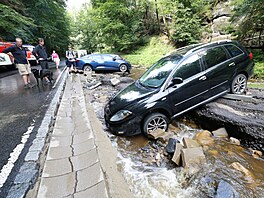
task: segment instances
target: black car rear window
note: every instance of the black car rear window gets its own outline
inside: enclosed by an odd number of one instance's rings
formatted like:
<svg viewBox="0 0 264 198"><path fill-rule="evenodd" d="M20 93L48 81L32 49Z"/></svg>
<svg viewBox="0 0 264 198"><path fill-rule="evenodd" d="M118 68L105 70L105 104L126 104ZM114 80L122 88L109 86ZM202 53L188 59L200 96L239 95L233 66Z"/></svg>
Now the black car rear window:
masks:
<svg viewBox="0 0 264 198"><path fill-rule="evenodd" d="M208 49L204 54L204 60L207 66L207 68L209 68L221 63L227 60L228 58L227 54L223 48L221 47L216 47L214 48Z"/></svg>
<svg viewBox="0 0 264 198"><path fill-rule="evenodd" d="M235 57L241 54L243 54L243 51L239 49L239 48L234 45L225 45L225 46L233 58L234 57Z"/></svg>

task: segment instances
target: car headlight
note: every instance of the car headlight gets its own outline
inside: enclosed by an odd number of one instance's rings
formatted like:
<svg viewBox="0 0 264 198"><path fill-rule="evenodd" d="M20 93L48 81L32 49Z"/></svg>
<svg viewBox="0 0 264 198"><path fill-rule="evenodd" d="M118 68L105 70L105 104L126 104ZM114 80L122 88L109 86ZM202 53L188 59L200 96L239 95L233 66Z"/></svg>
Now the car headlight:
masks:
<svg viewBox="0 0 264 198"><path fill-rule="evenodd" d="M121 121L122 120L126 118L127 117L133 113L127 110L121 110L119 111L111 117L110 121L113 122Z"/></svg>

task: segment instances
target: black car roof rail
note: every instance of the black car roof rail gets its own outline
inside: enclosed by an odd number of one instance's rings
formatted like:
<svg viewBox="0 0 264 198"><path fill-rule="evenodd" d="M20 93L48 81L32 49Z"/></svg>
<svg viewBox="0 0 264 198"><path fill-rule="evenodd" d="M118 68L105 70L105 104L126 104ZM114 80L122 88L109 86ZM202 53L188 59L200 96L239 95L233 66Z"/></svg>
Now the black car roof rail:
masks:
<svg viewBox="0 0 264 198"><path fill-rule="evenodd" d="M185 55L187 55L191 53L201 49L202 48L206 47L215 46L219 44L221 44L233 42L232 40L227 39L225 40L221 40L208 43L202 44L189 50Z"/></svg>

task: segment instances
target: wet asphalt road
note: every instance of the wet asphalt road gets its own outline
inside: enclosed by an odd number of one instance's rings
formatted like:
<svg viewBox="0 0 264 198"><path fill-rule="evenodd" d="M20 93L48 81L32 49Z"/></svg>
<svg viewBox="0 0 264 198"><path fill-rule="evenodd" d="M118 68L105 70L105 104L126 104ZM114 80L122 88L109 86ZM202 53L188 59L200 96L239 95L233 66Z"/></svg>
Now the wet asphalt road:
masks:
<svg viewBox="0 0 264 198"><path fill-rule="evenodd" d="M19 159L26 155L26 153L28 148L32 142L40 124L49 105L55 93L56 89L52 89L52 84L42 85L41 82L39 87L36 86L30 89L24 89L22 78L19 75L17 70L13 71L8 71L2 70L0 73L0 142L0 172L2 168L7 162L11 153L17 145L21 142L21 138L23 134L27 131L29 126L33 125L34 127L28 142L22 152L21 156L16 163L13 171L3 188L5 188L12 179L12 175L15 176L15 173L18 169L23 159ZM53 64L50 68L54 75L53 76L55 82L57 78L63 69L63 65L57 70ZM33 75L31 75L31 82L35 82ZM37 66L31 68L41 68Z"/></svg>

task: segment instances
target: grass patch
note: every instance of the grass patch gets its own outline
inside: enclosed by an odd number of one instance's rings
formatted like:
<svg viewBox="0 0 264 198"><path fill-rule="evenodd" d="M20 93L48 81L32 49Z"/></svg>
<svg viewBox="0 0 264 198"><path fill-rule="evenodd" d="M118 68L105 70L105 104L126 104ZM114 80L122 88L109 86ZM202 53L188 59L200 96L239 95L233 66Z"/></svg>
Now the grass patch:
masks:
<svg viewBox="0 0 264 198"><path fill-rule="evenodd" d="M127 60L133 65L138 65L148 68L157 61L165 55L174 50L175 50L175 47L171 46L173 45L168 44L166 37L152 37L147 45L141 47L137 50L134 51L129 54L122 54L123 57Z"/></svg>
<svg viewBox="0 0 264 198"><path fill-rule="evenodd" d="M252 49L253 56L253 60L255 64L254 70L254 74L253 74L252 78L256 80L263 80L264 78L264 51L257 49L253 50Z"/></svg>
<svg viewBox="0 0 264 198"><path fill-rule="evenodd" d="M250 83L249 81L248 86L250 88L255 88L264 89L264 83Z"/></svg>
<svg viewBox="0 0 264 198"><path fill-rule="evenodd" d="M263 80L264 78L264 61L262 62L255 62L254 73L252 77L253 78L257 80Z"/></svg>

